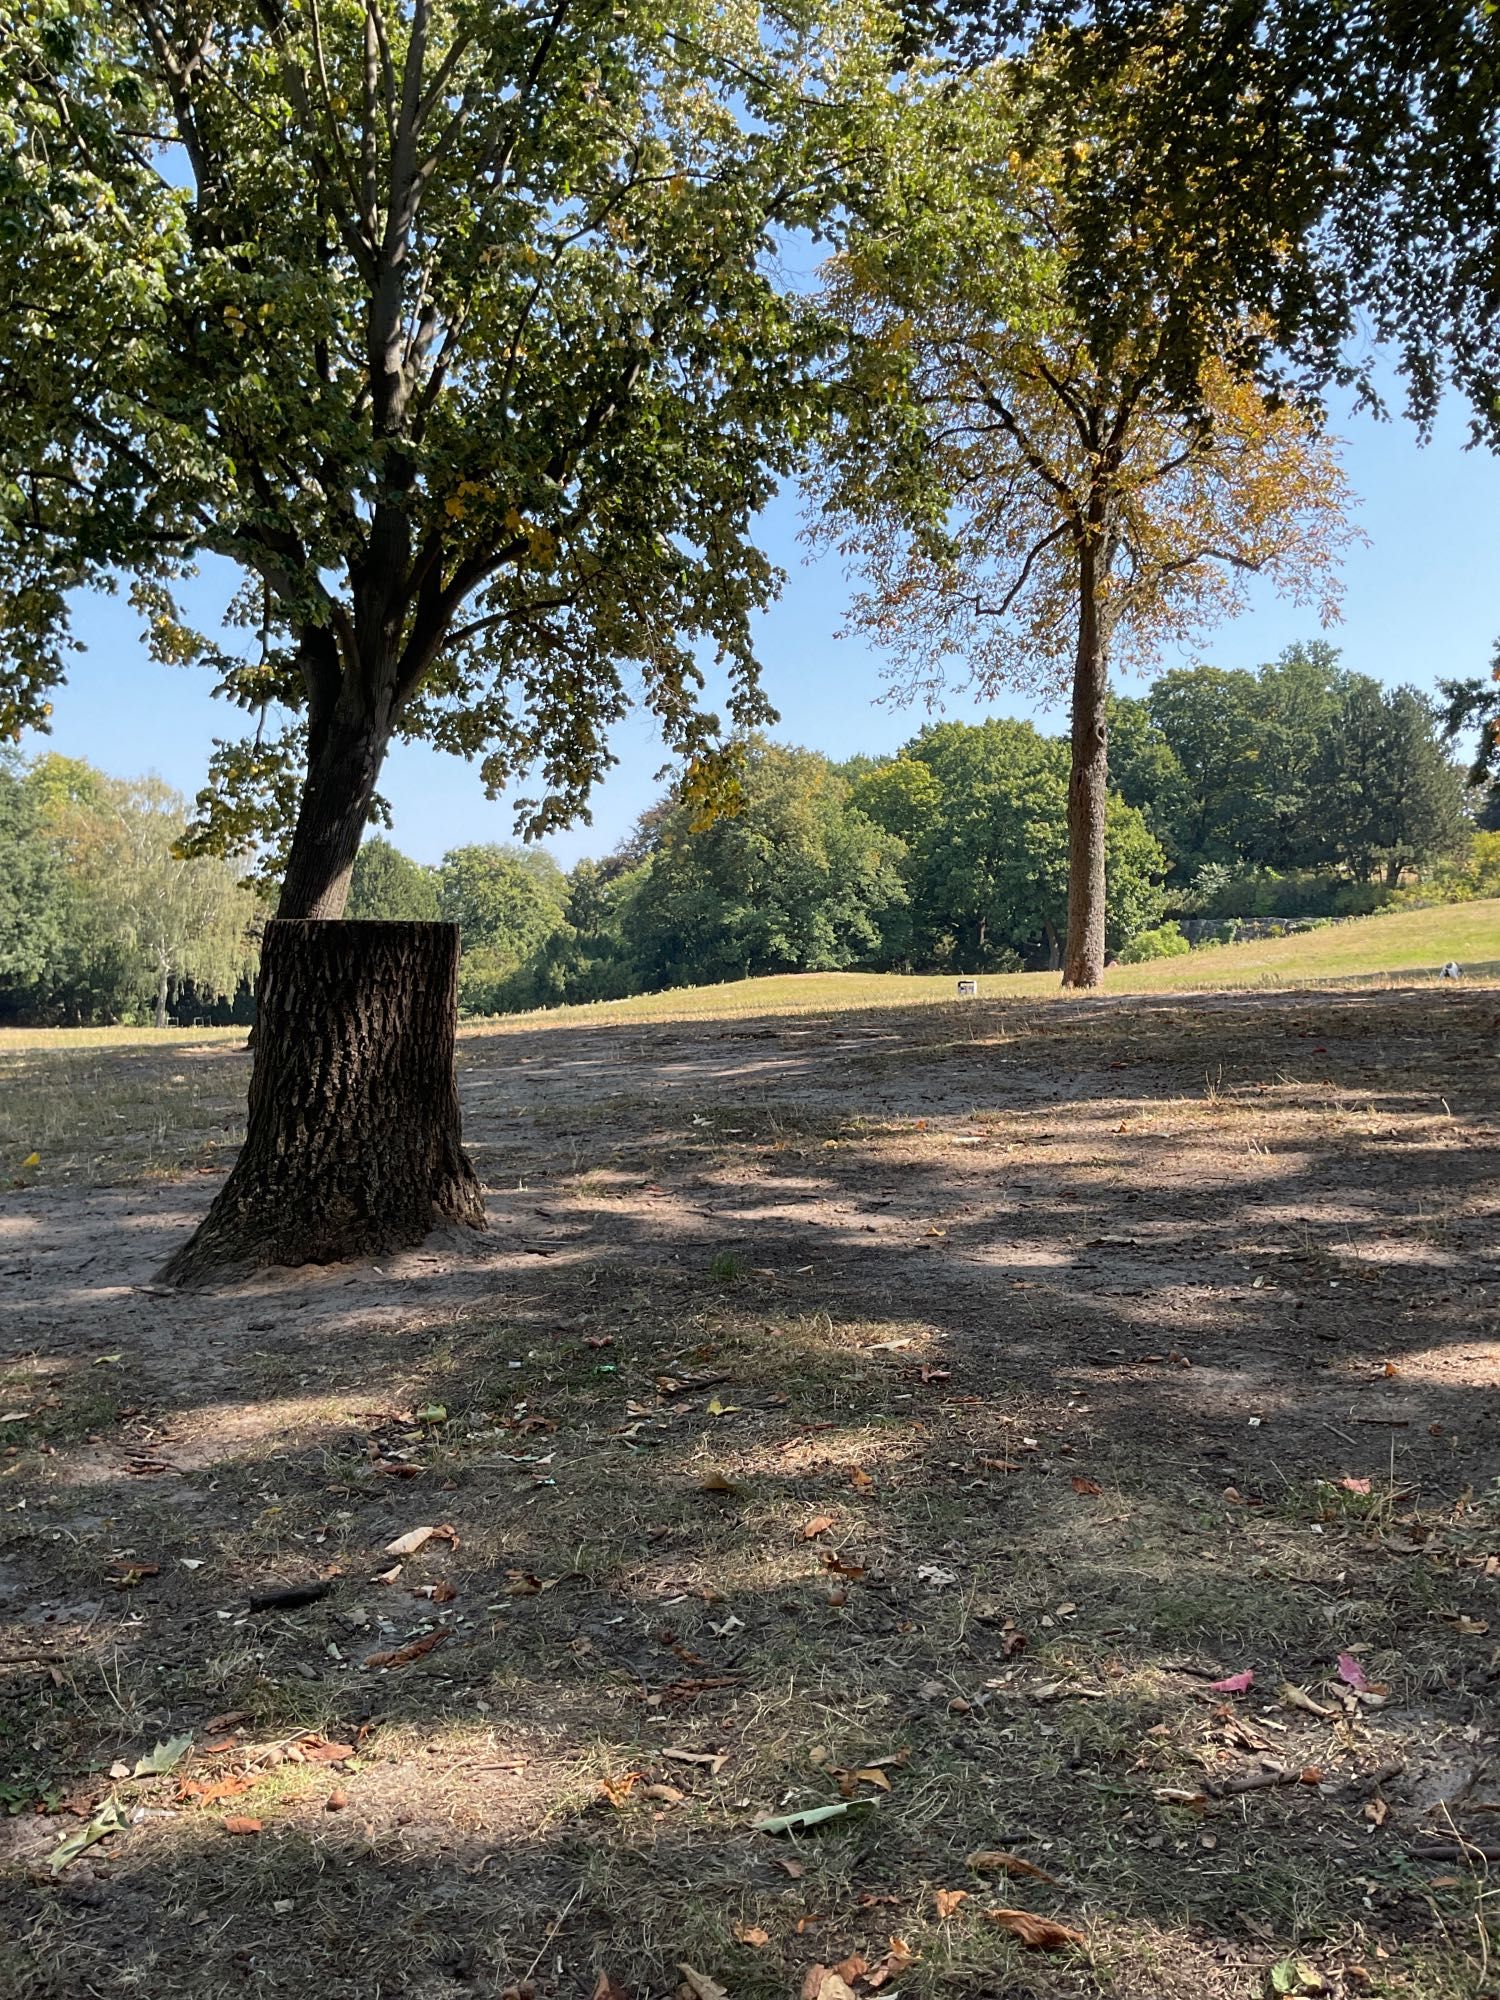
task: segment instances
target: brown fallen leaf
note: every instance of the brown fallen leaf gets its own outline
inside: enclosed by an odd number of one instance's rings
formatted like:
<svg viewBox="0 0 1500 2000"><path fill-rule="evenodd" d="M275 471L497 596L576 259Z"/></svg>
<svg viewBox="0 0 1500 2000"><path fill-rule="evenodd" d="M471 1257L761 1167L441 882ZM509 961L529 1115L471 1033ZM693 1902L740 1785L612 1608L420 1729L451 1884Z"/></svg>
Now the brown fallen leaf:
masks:
<svg viewBox="0 0 1500 2000"><path fill-rule="evenodd" d="M736 1495L741 1489L720 1470L708 1474L699 1483L698 1491L705 1493L732 1496Z"/></svg>
<svg viewBox="0 0 1500 2000"><path fill-rule="evenodd" d="M769 1932L758 1926L736 1926L733 1933L738 1942L760 1949L770 1943Z"/></svg>
<svg viewBox="0 0 1500 2000"><path fill-rule="evenodd" d="M205 1805L210 1805L241 1794L253 1788L258 1779L252 1774L230 1774L221 1779L202 1781L184 1778L179 1781L177 1797L180 1802L195 1802Z"/></svg>
<svg viewBox="0 0 1500 2000"><path fill-rule="evenodd" d="M857 1465L850 1468L849 1475L851 1485L857 1490L862 1491L868 1490L876 1484L874 1476L861 1467Z"/></svg>
<svg viewBox="0 0 1500 2000"><path fill-rule="evenodd" d="M906 1970L918 1957L902 1938L892 1935L888 1941L889 1948L886 1958L867 1969L863 1976L865 1986L877 1989Z"/></svg>
<svg viewBox="0 0 1500 2000"><path fill-rule="evenodd" d="M700 1752L678 1747L668 1747L660 1753L665 1759L691 1765L707 1767L711 1775L716 1775L728 1760L728 1752Z"/></svg>
<svg viewBox="0 0 1500 2000"><path fill-rule="evenodd" d="M1323 1718L1335 1715L1338 1711L1316 1702L1305 1689L1289 1682L1281 1684L1280 1698L1283 1705Z"/></svg>
<svg viewBox="0 0 1500 2000"><path fill-rule="evenodd" d="M452 1636L451 1628L441 1627L397 1649L373 1653L362 1664L367 1668L392 1668L404 1666L424 1656Z"/></svg>
<svg viewBox="0 0 1500 2000"><path fill-rule="evenodd" d="M1054 1885L1058 1879L1037 1864L1021 1856L1003 1850L981 1850L967 1856L967 1865L977 1873L1002 1872L1009 1876L1035 1879Z"/></svg>
<svg viewBox="0 0 1500 2000"><path fill-rule="evenodd" d="M840 1554L834 1551L825 1551L822 1559L826 1568L830 1573L849 1579L858 1579L867 1575L867 1566L858 1563L846 1562Z"/></svg>
<svg viewBox="0 0 1500 2000"><path fill-rule="evenodd" d="M805 1540L814 1539L830 1530L835 1525L833 1517L826 1515L816 1515L803 1525L800 1537Z"/></svg>
<svg viewBox="0 0 1500 2000"><path fill-rule="evenodd" d="M614 1779L606 1778L601 1780L598 1797L617 1809L621 1809L628 1801L637 1784L643 1782L645 1774L639 1771L630 1771Z"/></svg>
<svg viewBox="0 0 1500 2000"><path fill-rule="evenodd" d="M385 1546L384 1553L398 1557L405 1557L415 1553L432 1540L442 1540L455 1549L459 1546L459 1538L453 1526L448 1523L433 1525L423 1525L408 1531Z"/></svg>
<svg viewBox="0 0 1500 2000"><path fill-rule="evenodd" d="M805 1865L799 1861L788 1858L778 1858L776 1865L780 1867L791 1879L799 1879L805 1875Z"/></svg>
<svg viewBox="0 0 1500 2000"><path fill-rule="evenodd" d="M644 1788L642 1797L670 1806L676 1806L685 1803L686 1794L676 1787L663 1783L653 1783Z"/></svg>
<svg viewBox="0 0 1500 2000"><path fill-rule="evenodd" d="M729 2000L727 1990L707 1975L682 1961L677 1968L683 1976L683 1986L681 1990L688 2000Z"/></svg>
<svg viewBox="0 0 1500 2000"><path fill-rule="evenodd" d="M933 1892L939 1918L945 1920L953 1916L961 1903L969 1898L970 1892L966 1890L947 1889L939 1888Z"/></svg>
<svg viewBox="0 0 1500 2000"><path fill-rule="evenodd" d="M1070 1481L1074 1492L1080 1495L1097 1496L1102 1494L1102 1487L1096 1480L1075 1474Z"/></svg>
<svg viewBox="0 0 1500 2000"><path fill-rule="evenodd" d="M821 1964L813 1964L805 1975L800 1993L800 2000L857 2000L852 1989L840 1973Z"/></svg>
<svg viewBox="0 0 1500 2000"><path fill-rule="evenodd" d="M994 1908L986 1911L985 1915L1015 1937L1025 1949L1060 1950L1074 1944L1083 1944L1085 1940L1083 1933L1055 1921L1023 1910L1007 1908Z"/></svg>
<svg viewBox="0 0 1500 2000"><path fill-rule="evenodd" d="M300 1739L298 1745L305 1759L312 1762L333 1764L346 1760L355 1754L353 1745L333 1742L314 1733Z"/></svg>
<svg viewBox="0 0 1500 2000"><path fill-rule="evenodd" d="M225 1831L231 1835L244 1836L256 1835L262 1831L263 1823L260 1819L247 1816L230 1815L223 1818L221 1823Z"/></svg>
<svg viewBox="0 0 1500 2000"><path fill-rule="evenodd" d="M870 1963L863 1954L855 1952L835 1964L830 1970L840 1978L852 1984L856 1980L863 1978L870 1969Z"/></svg>
<svg viewBox="0 0 1500 2000"><path fill-rule="evenodd" d="M591 1996L591 2000L632 2000L632 1995L606 1971L601 1969L597 1977Z"/></svg>

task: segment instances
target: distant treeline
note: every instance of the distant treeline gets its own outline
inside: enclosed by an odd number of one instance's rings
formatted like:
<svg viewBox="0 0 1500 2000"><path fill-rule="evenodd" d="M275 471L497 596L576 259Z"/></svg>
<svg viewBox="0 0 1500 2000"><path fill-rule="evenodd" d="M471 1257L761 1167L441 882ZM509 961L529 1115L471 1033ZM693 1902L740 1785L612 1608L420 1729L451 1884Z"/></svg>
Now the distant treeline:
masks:
<svg viewBox="0 0 1500 2000"><path fill-rule="evenodd" d="M87 1024L152 1020L156 1023L249 1020L253 1011L250 986L265 908L242 871L219 859L180 859L175 850L184 830L186 802L158 779L116 780L79 761L48 754L28 764L11 752L0 752L0 1024Z"/></svg>
<svg viewBox="0 0 1500 2000"><path fill-rule="evenodd" d="M815 752L756 739L746 742L737 800L710 821L684 796L659 801L615 854L564 873L534 850L505 846L465 847L426 870L377 837L364 843L348 913L369 918L449 916L464 926L461 1002L467 1013L504 1012L782 971L858 969L999 970L1055 964L1066 911L1066 743L1020 721L923 728L894 759L833 762ZM1445 748L1438 714L1422 695L1340 670L1333 648L1300 646L1253 673L1200 667L1163 674L1146 697L1113 702L1109 834L1109 948L1126 959L1187 950L1175 917L1251 917L1328 917L1371 912L1392 901L1500 893L1500 834L1477 832L1464 778Z"/></svg>
<svg viewBox="0 0 1500 2000"><path fill-rule="evenodd" d="M429 869L370 836L357 860L347 914L364 919L445 918L462 925L461 1007L469 1014L504 1012L782 971L858 969L989 971L1055 965L1066 914L1068 745L1019 721L925 727L893 759L832 762L818 753L756 738L745 742L736 794L714 818L686 794L662 798L615 853L564 873L543 850L510 845L465 846ZM1330 646L1297 647L1255 672L1200 667L1163 674L1144 697L1113 702L1109 825L1109 948L1125 960L1187 950L1177 917L1218 918L1225 937L1238 919L1332 917L1370 912L1392 902L1500 894L1500 832L1483 830L1494 796L1471 792L1445 746L1439 715L1422 695L1343 671ZM176 858L184 802L154 780L128 785L58 756L26 763L0 758L0 1021L247 1018L255 941L268 908L229 864Z"/></svg>

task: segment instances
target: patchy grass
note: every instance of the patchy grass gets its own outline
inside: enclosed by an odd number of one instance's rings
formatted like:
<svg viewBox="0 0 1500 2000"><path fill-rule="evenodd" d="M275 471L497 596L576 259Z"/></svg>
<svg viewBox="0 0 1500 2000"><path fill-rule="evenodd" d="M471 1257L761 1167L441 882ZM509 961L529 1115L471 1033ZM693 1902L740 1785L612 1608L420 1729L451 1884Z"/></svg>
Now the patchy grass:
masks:
<svg viewBox="0 0 1500 2000"><path fill-rule="evenodd" d="M393 1260L382 1272L282 1274L214 1298L116 1300L43 1254L80 1203L100 1236L134 1198L45 1183L0 1203L27 1270L6 1326L0 1471L9 1872L0 1989L23 2000L244 1995L588 1998L602 1970L641 1997L671 1994L688 1964L741 2000L796 1994L815 1963L918 2000L1257 2000L1288 1961L1340 1999L1465 2000L1491 1993L1500 1511L1492 1337L1500 1112L1489 989L1066 1008L997 1005L658 1030L507 1027L465 1040L466 1126L490 1191L492 1241ZM46 1857L112 1795L130 1822L54 1877ZM1008 1906L1063 1923L1083 1942L1028 1953L988 1911ZM110 1778L177 1732L194 1748L169 1777ZM850 1804L816 1833L759 1832L764 1814ZM326 1582L315 1601L250 1613L255 1592ZM419 1524L444 1530L403 1556L389 1544ZM108 1145L79 1104L75 1146ZM1000 1850L1033 1872L971 1866Z"/></svg>

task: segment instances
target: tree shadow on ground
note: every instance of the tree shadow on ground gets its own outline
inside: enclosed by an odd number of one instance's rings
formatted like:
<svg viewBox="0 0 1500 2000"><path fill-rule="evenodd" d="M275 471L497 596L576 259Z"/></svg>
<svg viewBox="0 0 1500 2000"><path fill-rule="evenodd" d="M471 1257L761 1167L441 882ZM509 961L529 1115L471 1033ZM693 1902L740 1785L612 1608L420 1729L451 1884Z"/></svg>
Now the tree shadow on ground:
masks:
<svg viewBox="0 0 1500 2000"><path fill-rule="evenodd" d="M210 1188L23 1189L7 1210L12 1316L6 1398L8 1760L14 1765L9 1986L18 1993L346 1994L589 1993L601 1967L640 1993L670 1990L685 1960L741 1996L794 1992L811 1962L888 1959L893 1934L920 1956L892 1984L922 1994L1249 1996L1292 1953L1338 1990L1457 1997L1481 1979L1485 1828L1493 1826L1494 1498L1492 996L1422 992L1114 1009L945 1009L855 1021L501 1032L465 1045L466 1110L494 1221L488 1242L429 1248L375 1271L268 1274L209 1299L161 1298L135 1287ZM194 1733L190 1778L252 1782L206 1806L169 1778L117 1785L106 1772L179 1730ZM47 1852L111 1791L145 1816L51 1880ZM1017 1903L1081 1929L1088 1943L1053 1958L1024 1954L984 1912ZM788 1847L752 1825L780 1806L842 1802L847 1789L874 1809ZM259 1755L309 1729L358 1749L335 1770ZM251 1616L251 1592L316 1579L333 1587L314 1605ZM416 1523L453 1526L390 1576L389 1542ZM1043 1871L1010 1878L971 1870L968 1855L1001 1847ZM1344 1652L1382 1693L1361 1700L1337 1666ZM364 1663L443 1633L403 1666Z"/></svg>

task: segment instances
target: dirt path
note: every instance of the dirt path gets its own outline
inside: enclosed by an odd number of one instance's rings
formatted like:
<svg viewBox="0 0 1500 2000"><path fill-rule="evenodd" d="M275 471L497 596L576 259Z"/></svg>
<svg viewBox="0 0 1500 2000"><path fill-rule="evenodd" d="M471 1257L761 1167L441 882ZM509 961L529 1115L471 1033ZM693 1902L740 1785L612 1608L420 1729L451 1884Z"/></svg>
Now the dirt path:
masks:
<svg viewBox="0 0 1500 2000"><path fill-rule="evenodd" d="M1486 1990L1484 1846L1500 1849L1495 1748L1500 1089L1493 989L949 1009L779 1021L486 1031L461 1045L466 1126L493 1228L365 1268L269 1273L205 1299L157 1294L150 1275L209 1201L230 1154L245 1057L224 1051L30 1058L5 1087L69 1109L33 1183L0 1195L0 1502L9 1938L0 1987L24 1995L128 1994L590 1994L602 1970L636 1994L672 1991L685 1961L741 1999L798 1992L810 1965L838 1966L857 1994L1244 1996L1282 1988L1449 1998ZM848 1798L875 1802L791 1843L754 1830L757 1815ZM1020 1905L1083 1936L1057 1955L1023 1952L993 1908ZM127 1823L54 1875L46 1857L111 1798ZM108 1777L180 1733L194 1746L168 1776ZM316 1603L250 1615L254 1592L328 1582ZM143 1176L139 1105L161 1121L153 1153L188 1170ZM453 1527L405 1559L384 1550L415 1525ZM968 1855L1019 1853L1031 1874L970 1869Z"/></svg>

